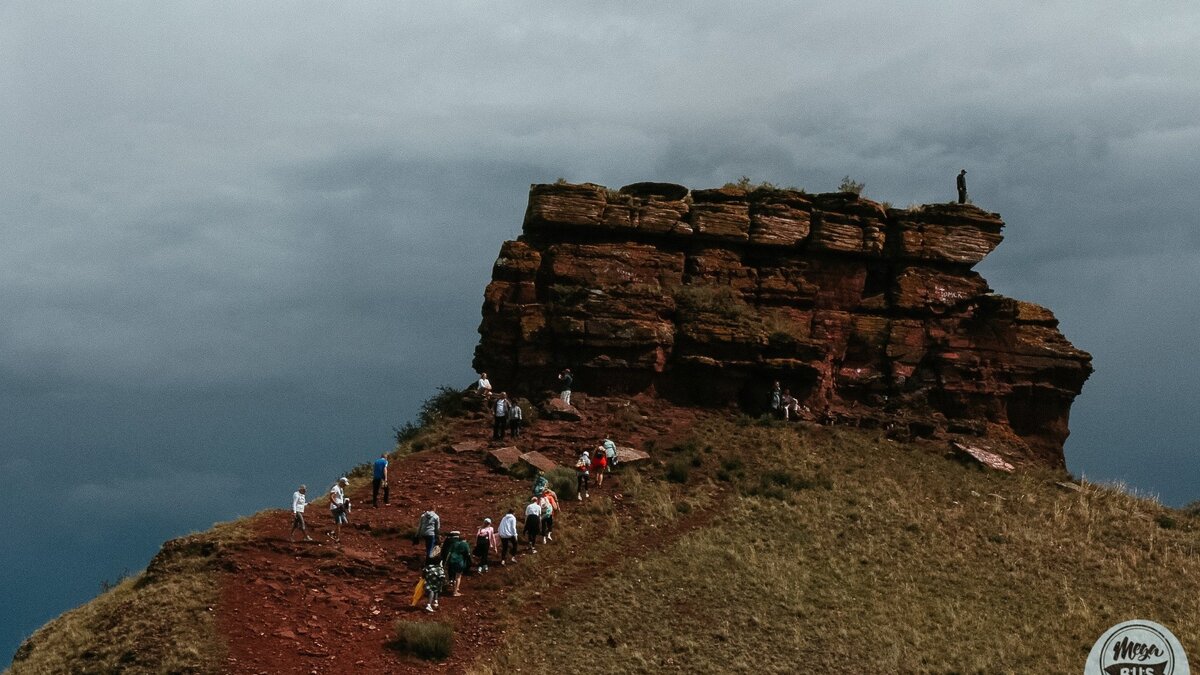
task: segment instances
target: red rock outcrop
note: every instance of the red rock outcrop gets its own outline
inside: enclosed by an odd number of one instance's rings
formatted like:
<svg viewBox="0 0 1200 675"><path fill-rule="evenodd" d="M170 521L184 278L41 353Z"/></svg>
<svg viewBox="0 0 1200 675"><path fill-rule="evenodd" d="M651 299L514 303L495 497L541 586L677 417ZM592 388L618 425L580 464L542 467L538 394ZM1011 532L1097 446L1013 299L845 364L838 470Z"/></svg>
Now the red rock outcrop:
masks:
<svg viewBox="0 0 1200 675"><path fill-rule="evenodd" d="M1070 405L1092 371L1090 355L1072 346L1058 330L1054 315L1045 308L993 294L973 267L1002 241L1000 216L969 205L942 204L895 210L849 193L811 195L791 190L725 188L693 191L673 184L639 183L615 191L593 184L533 185L522 236L503 245L485 296L475 366L507 390L553 390L557 371L571 366L579 390L633 393L650 390L675 400L707 404L736 403L754 413L767 408L773 381L779 380L822 422L883 426L902 436L985 436L1010 457L1062 467Z"/></svg>

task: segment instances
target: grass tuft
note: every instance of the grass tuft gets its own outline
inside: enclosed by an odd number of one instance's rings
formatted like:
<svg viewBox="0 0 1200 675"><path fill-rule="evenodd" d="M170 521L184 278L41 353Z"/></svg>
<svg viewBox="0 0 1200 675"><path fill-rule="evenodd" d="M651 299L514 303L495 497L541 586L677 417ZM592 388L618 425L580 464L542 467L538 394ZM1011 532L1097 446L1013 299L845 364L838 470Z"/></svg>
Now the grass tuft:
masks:
<svg viewBox="0 0 1200 675"><path fill-rule="evenodd" d="M399 651L430 660L439 660L449 657L453 648L453 629L450 625L440 622L399 620L395 626L395 636L391 646Z"/></svg>

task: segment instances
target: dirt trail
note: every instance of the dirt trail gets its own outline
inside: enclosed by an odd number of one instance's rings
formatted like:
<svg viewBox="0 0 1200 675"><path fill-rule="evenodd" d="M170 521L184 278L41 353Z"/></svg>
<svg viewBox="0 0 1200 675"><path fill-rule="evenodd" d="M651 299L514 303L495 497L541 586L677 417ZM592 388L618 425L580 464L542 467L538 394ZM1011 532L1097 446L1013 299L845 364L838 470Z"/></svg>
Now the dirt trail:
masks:
<svg viewBox="0 0 1200 675"><path fill-rule="evenodd" d="M408 538L421 512L435 504L442 519L442 533L457 529L473 544L473 533L485 515L497 522L506 508L520 507L530 483L489 469L476 452L454 453L437 448L395 460L390 465L391 505L370 507L370 480L360 479L349 490L355 506L338 545L324 535L331 520L326 505L310 506L306 514L314 542L288 542L289 513L282 510L255 520L252 540L232 551L228 572L223 575L217 625L229 648L226 669L232 673L400 673L459 672L500 643L504 618L512 616L505 584L487 584L496 590L472 590L476 576L465 579L463 596L444 598L439 612L431 615L409 605L424 551ZM629 420L621 400L590 398L580 406L586 416L583 422L537 421L519 440L490 443L493 448L514 443L523 451L538 450L567 467L572 465L576 447L595 445L620 415ZM446 662L424 662L402 655L388 646L396 619L447 621L455 626L455 650ZM635 400L645 418L637 421L637 431L620 434L619 442L640 446L649 438L668 439L685 432L697 417L693 411L671 407L653 398ZM479 414L456 425L452 441L490 441L488 418ZM619 479L606 482L603 491L592 490L592 495L620 491ZM487 575L506 575L513 569L495 565ZM571 584L587 584L588 574L573 575ZM313 486L309 496L318 498L325 486ZM559 585L554 594L574 592ZM565 503L563 513L570 515L571 503Z"/></svg>

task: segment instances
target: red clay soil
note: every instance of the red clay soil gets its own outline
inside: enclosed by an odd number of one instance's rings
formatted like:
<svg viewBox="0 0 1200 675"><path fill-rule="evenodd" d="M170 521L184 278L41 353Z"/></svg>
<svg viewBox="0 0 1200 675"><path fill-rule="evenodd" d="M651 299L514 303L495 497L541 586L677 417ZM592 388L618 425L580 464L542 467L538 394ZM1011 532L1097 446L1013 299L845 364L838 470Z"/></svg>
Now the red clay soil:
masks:
<svg viewBox="0 0 1200 675"><path fill-rule="evenodd" d="M461 597L444 597L439 612L430 614L410 605L424 551L408 538L423 510L436 505L444 533L459 529L473 546L475 530L486 515L496 524L506 508L521 508L529 483L489 469L477 452L453 453L437 448L393 461L389 469L391 505L371 508L369 480L359 479L349 492L355 506L338 545L326 536L331 521L326 505L311 506L305 513L314 542L289 542L290 513L281 510L253 520L254 534L249 544L237 546L222 577L217 626L228 648L226 672L251 674L396 673L461 672L501 642L507 588L472 593L473 576L464 580ZM522 451L537 450L570 467L577 447L594 446L609 427L619 402L593 398L580 406L585 412L584 422L539 421L515 442L492 443L492 448L515 443ZM397 619L441 621L454 625L455 647L450 659L436 663L412 658L389 647ZM623 444L641 445L647 438L668 439L686 430L697 414L648 398L636 400L647 419L638 423L639 431L616 439ZM489 419L480 415L456 426L453 442L490 439ZM511 569L493 565L488 575L504 575ZM619 490L619 481L606 482L604 492ZM325 486L312 486L310 498L318 498ZM576 582L586 584L589 576L580 574ZM559 586L554 593L572 592Z"/></svg>

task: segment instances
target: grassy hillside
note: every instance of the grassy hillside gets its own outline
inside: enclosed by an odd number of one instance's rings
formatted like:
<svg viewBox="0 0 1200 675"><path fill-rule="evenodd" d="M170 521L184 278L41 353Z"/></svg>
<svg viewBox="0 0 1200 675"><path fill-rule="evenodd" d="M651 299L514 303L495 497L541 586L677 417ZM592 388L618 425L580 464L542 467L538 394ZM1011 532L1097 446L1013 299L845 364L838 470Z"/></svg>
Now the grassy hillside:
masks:
<svg viewBox="0 0 1200 675"><path fill-rule="evenodd" d="M1194 598L1200 595L1200 530L1194 517L1117 489L1087 484L1062 488L1062 474L1033 471L1014 476L986 471L946 456L942 444L906 445L856 429L808 428L701 415L685 434L643 435L657 463L636 470L630 467L586 502L565 501L554 543L506 568L464 581L465 598L491 610L486 620L454 603L434 618L421 612L389 614L380 621L441 621L455 631L455 663L475 673L750 672L1080 672L1089 647L1107 627L1130 618L1149 618L1169 626L1193 655L1200 644L1200 619ZM224 645L213 615L222 570L236 551L281 548L277 541L256 539L254 521L246 520L171 543L145 573L45 626L21 649L12 673L219 672L226 666ZM465 459L441 449L449 441L477 431L478 420L433 424L403 445L398 472L449 471ZM408 549L390 532L367 529L357 535L400 553ZM443 672L447 665L413 658L404 662L403 672ZM477 649L472 640L480 634L502 635L499 649ZM387 649L377 635L357 635L356 649ZM563 496L570 496L570 471L554 478ZM296 572L315 573L312 559L295 557ZM456 500L472 505L485 496L462 492ZM407 573L385 560L386 578ZM547 423L549 438L571 423ZM673 411L658 409L644 419L666 419Z"/></svg>
<svg viewBox="0 0 1200 675"><path fill-rule="evenodd" d="M687 467L687 482L673 490L675 500L723 483L737 489L716 506L716 517L659 550L631 557L596 574L591 591L559 598L536 622L523 622L493 663L480 663L478 672L552 672L567 666L577 672L796 672L802 665L805 672L1080 672L1091 644L1110 625L1132 618L1150 618L1171 627L1192 654L1200 644L1198 533L1192 518L1116 489L1085 484L1077 491L1055 485L1063 476L1045 473L1010 476L963 465L934 449L904 445L852 430L818 429L806 431L712 422L675 451L674 467Z"/></svg>
<svg viewBox="0 0 1200 675"><path fill-rule="evenodd" d="M67 612L40 629L19 649L8 672L13 675L139 673L218 673L222 650L216 633L213 610L218 594L218 562L221 549L244 539L242 523L216 525L212 530L169 542L142 574L124 580L87 604Z"/></svg>

